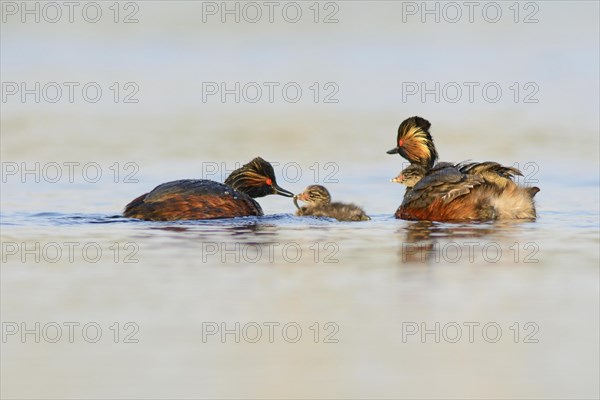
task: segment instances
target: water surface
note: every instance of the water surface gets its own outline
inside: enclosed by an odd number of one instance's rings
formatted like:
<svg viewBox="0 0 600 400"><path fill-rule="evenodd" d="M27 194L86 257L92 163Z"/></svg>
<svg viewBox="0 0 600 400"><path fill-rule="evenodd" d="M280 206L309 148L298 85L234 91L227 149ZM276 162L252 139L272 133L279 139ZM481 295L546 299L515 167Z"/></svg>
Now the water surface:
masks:
<svg viewBox="0 0 600 400"><path fill-rule="evenodd" d="M402 2L340 2L339 24L241 24L201 23L201 2L140 2L139 24L2 24L2 81L98 81L105 89L114 82L137 82L140 103L3 101L1 122L3 167L1 225L2 397L15 398L597 398L599 394L599 201L598 3L588 2L541 2L537 24L443 23L400 22ZM388 181L403 168L402 158L384 154L394 143L397 126L404 118L418 114L429 119L442 161L493 160L524 170L520 183L539 186L537 221L455 224L400 221L392 217L403 196L403 187ZM212 221L144 222L121 217L125 203L165 181L186 178L224 179L228 171L258 155L274 163L279 185L297 194L312 183L327 185L335 200L350 201L364 207L373 220L356 224L295 216L291 199L275 196L259 199L266 217ZM306 96L301 102L202 102L202 82L299 82L305 90L314 82L339 84L338 103L316 103ZM507 93L499 103L402 100L402 82L498 82ZM508 87L514 83L538 83L538 103L514 102Z"/></svg>

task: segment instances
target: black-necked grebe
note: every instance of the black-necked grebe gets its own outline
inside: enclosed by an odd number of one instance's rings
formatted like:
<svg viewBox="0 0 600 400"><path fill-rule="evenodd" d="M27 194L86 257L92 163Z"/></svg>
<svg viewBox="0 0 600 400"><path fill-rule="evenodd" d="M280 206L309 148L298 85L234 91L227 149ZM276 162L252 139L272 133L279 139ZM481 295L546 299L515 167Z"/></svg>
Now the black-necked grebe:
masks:
<svg viewBox="0 0 600 400"><path fill-rule="evenodd" d="M262 158L257 157L229 175L224 184L204 179L195 180L191 179L173 181L162 184L158 186L150 192L142 195L132 201L125 207L124 217L161 221L230 218L244 216L262 216L263 212L260 206L253 198L261 197L272 194L276 194L288 197L293 197L293 193L283 189L277 185L273 167Z"/></svg>
<svg viewBox="0 0 600 400"><path fill-rule="evenodd" d="M365 221L370 219L362 209L354 204L350 204L337 202L331 202L331 197L329 191L324 187L320 185L312 185L307 187L303 193L294 196L294 203L298 209L295 215L302 216L306 216L327 217L336 219L339 221ZM307 203L307 206L298 207L297 199Z"/></svg>
<svg viewBox="0 0 600 400"><path fill-rule="evenodd" d="M393 154L397 153L412 163L392 180L406 185L407 189L402 203L395 213L396 218L411 220L452 221L466 221L473 220L482 221L500 219L536 219L536 212L533 198L540 189L536 187L523 187L514 182L514 176L523 174L516 168L503 166L495 162L471 163L463 163L455 164L444 162L436 164L437 154L429 129L431 125L427 120L419 117L412 117L402 122L398 131L397 147L387 152Z"/></svg>

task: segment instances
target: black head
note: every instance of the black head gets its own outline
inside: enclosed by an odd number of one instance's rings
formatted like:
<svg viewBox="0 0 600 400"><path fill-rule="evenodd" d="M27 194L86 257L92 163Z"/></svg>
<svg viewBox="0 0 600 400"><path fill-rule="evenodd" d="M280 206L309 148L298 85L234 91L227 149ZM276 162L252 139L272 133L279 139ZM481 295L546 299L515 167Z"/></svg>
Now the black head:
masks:
<svg viewBox="0 0 600 400"><path fill-rule="evenodd" d="M294 197L292 193L278 186L276 180L272 165L260 157L256 157L251 161L240 168L232 172L224 182L226 184L241 192L245 193L254 198L263 197L272 194L276 194L288 197Z"/></svg>
<svg viewBox="0 0 600 400"><path fill-rule="evenodd" d="M433 140L429 132L431 125L428 121L418 116L414 116L403 121L398 128L397 141L397 146L386 153L391 154L399 154L412 163L420 164L427 169L432 167L437 159L438 155L434 145Z"/></svg>

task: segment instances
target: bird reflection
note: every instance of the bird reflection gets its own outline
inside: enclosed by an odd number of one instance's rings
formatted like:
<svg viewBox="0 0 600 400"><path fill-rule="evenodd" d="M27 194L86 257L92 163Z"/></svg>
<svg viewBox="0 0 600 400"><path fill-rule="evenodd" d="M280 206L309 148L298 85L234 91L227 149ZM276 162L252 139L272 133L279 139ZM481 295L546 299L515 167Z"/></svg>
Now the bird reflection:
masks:
<svg viewBox="0 0 600 400"><path fill-rule="evenodd" d="M453 263L473 262L481 257L483 249L490 247L501 248L500 243L508 243L526 222L509 221L486 223L452 224L427 221L418 221L408 223L397 231L402 240L398 251L400 264L432 264L444 262Z"/></svg>

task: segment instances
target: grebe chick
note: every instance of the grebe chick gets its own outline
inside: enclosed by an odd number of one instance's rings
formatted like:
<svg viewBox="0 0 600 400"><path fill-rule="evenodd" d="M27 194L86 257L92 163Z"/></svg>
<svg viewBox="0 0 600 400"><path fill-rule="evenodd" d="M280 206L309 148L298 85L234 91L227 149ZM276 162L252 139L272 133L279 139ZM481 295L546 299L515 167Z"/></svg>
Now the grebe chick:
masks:
<svg viewBox="0 0 600 400"><path fill-rule="evenodd" d="M454 167L455 165L451 163L445 162L438 162L433 169L428 170L420 164L412 164L400 172L396 177L391 179L391 182L403 184L408 189L412 189L421 179L427 175L429 171L438 170L448 167ZM451 172L449 170L445 172Z"/></svg>
<svg viewBox="0 0 600 400"><path fill-rule="evenodd" d="M390 180L391 182L398 183L405 185L409 190L424 177L427 171L424 167L419 164L412 164L403 170L395 177Z"/></svg>
<svg viewBox="0 0 600 400"><path fill-rule="evenodd" d="M536 212L533 198L540 189L536 187L523 187L514 182L514 177L522 174L517 168L506 167L494 162L452 164L445 162L434 164L438 156L429 129L431 125L427 120L419 117L413 117L401 122L397 138L397 147L387 152L391 154L399 153L412 164L392 180L407 185L403 201L395 214L396 218L413 220L448 221L468 221L472 220L483 221L501 219L536 219Z"/></svg>
<svg viewBox="0 0 600 400"><path fill-rule="evenodd" d="M272 194L276 194L291 198L294 194L277 185L273 167L262 158L258 157L231 173L223 184L209 180L199 179L191 179L179 180L165 183L158 186L148 193L142 195L131 201L125 208L123 215L130 218L159 221L230 218L244 216L262 216L263 212L260 205L253 199Z"/></svg>
<svg viewBox="0 0 600 400"><path fill-rule="evenodd" d="M324 186L318 185L311 185L306 188L303 193L294 196L294 203L297 208L296 216L307 216L326 217L333 218L339 221L366 221L370 219L361 208L353 204L337 202L331 202L331 197L329 192ZM300 207L297 202L297 199L307 203L307 205Z"/></svg>

